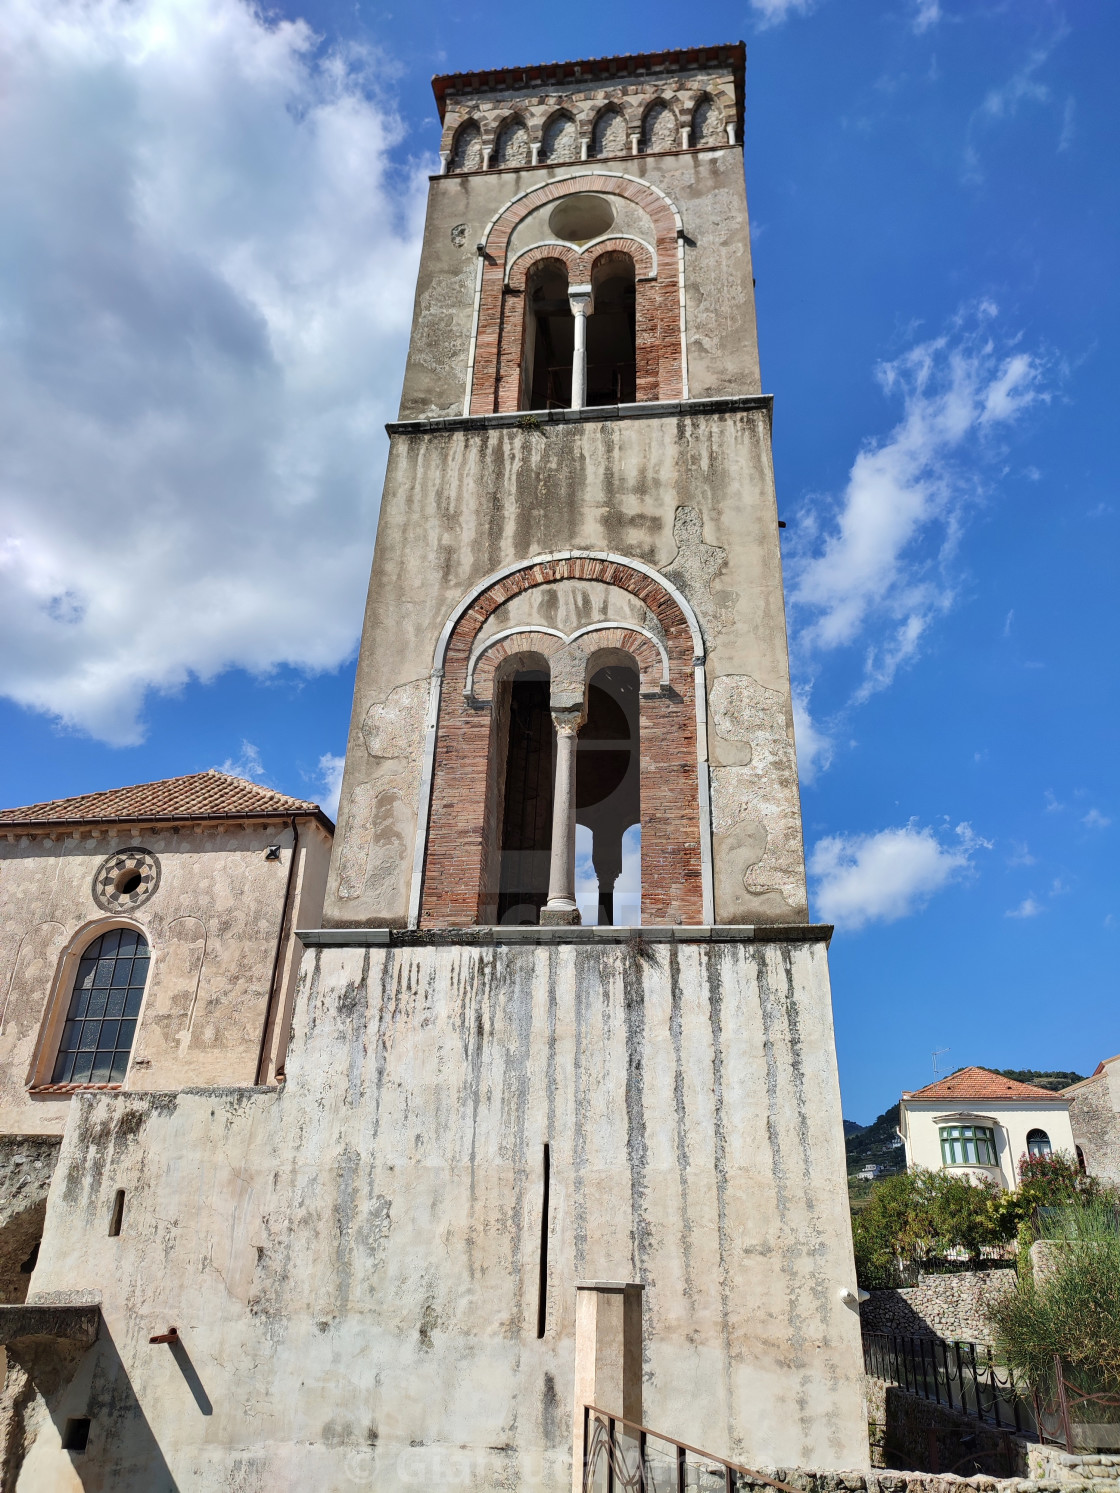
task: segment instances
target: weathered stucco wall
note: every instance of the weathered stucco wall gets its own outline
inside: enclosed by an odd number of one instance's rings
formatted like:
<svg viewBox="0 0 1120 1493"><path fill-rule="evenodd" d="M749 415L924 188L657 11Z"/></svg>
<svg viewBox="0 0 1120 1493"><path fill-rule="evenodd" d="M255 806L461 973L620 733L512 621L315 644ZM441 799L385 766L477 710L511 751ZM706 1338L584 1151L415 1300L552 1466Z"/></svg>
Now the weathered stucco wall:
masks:
<svg viewBox="0 0 1120 1493"><path fill-rule="evenodd" d="M184 1487L388 1489L449 1479L473 1489L569 1488L575 1282L586 1277L645 1282L645 1416L654 1427L755 1464L866 1467L858 1316L839 1296L854 1286L825 947L819 942L477 946L465 935L461 945L316 949L306 954L287 1083L282 1089L81 1096L68 1125L33 1291L103 1290L104 1338L88 1353L54 1415L93 1414L83 1486L150 1492L154 1465ZM544 1144L551 1156L545 1334L536 1338ZM45 1431L20 1489L53 1489L64 1458ZM127 1196L121 1237L106 1233L115 1194ZM148 1346L148 1336L177 1325L182 1347Z"/></svg>
<svg viewBox="0 0 1120 1493"><path fill-rule="evenodd" d="M534 556L580 548L650 563L683 592L698 617L707 653L716 919L732 923L805 921L806 897L777 522L767 412L761 408L625 421L598 419L533 428L471 429L393 438L359 661L338 832L325 912L329 926L402 925L407 912L430 672L440 629L467 591L500 568Z"/></svg>
<svg viewBox="0 0 1120 1493"><path fill-rule="evenodd" d="M70 1095L28 1092L30 1085L48 1083L80 953L102 930L122 924L140 929L151 947L151 965L125 1086L134 1089L177 1087L189 1083L252 1083L255 1078L291 857L292 831L286 824L208 824L193 828L133 828L11 835L0 843L0 1134L61 1133ZM155 855L160 867L159 885L150 900L120 916L104 912L92 895L95 874L109 853L138 843ZM301 850L294 921L315 923L320 913L330 849L329 836L311 820L300 825ZM298 968L298 944L289 937L279 984L289 1006ZM265 859L267 846L281 845L279 860ZM286 1028L278 1022L276 1041L280 1044Z"/></svg>
<svg viewBox="0 0 1120 1493"><path fill-rule="evenodd" d="M402 421L462 414L472 332L479 243L489 223L509 201L548 182L601 173L622 174L657 187L669 197L681 216L684 234L685 300L690 398L701 398L761 392L748 220L741 148L692 153L636 156L621 162L575 162L549 167L433 178L430 184L426 228L417 283L410 348L400 408Z"/></svg>

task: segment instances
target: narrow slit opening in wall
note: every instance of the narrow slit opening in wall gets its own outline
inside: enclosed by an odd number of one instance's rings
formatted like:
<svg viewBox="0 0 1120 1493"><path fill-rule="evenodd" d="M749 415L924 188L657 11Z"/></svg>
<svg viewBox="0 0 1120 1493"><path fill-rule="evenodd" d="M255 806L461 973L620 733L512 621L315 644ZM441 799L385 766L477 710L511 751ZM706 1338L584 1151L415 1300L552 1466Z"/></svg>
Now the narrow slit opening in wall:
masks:
<svg viewBox="0 0 1120 1493"><path fill-rule="evenodd" d="M550 1145L546 1142L543 1146L542 1171L542 1195L538 1293L537 1328L537 1339L543 1339L545 1335L547 1312L548 1256L550 1168Z"/></svg>
<svg viewBox="0 0 1120 1493"><path fill-rule="evenodd" d="M640 926L640 679L636 669L622 664L599 669L590 680L586 719L578 736L576 788L577 848L577 899L584 924Z"/></svg>
<svg viewBox="0 0 1120 1493"><path fill-rule="evenodd" d="M121 1233L123 1218L125 1198L125 1193L124 1189L118 1189L115 1194L108 1231L110 1237L118 1237Z"/></svg>
<svg viewBox="0 0 1120 1493"><path fill-rule="evenodd" d="M77 1453L84 1453L87 1448L91 1422L90 1417L71 1417L67 1419L62 1441L62 1449Z"/></svg>

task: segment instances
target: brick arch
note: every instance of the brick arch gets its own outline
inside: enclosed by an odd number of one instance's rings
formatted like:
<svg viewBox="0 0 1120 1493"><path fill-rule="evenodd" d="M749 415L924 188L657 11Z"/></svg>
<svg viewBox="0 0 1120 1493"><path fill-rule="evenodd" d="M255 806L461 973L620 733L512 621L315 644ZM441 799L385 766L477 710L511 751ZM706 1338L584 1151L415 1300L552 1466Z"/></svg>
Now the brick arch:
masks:
<svg viewBox="0 0 1120 1493"><path fill-rule="evenodd" d="M645 630L626 623L600 623L579 629L568 638L556 629L530 625L496 635L473 650L468 666L464 692L469 701L477 705L492 702L494 685L501 667L507 660L532 655L548 660L573 643L591 660L599 653L625 653L638 671L642 693L653 697L669 684L670 671L667 651Z"/></svg>
<svg viewBox="0 0 1120 1493"><path fill-rule="evenodd" d="M562 263L566 268L570 285L578 282L578 268L581 258L579 252L572 247L554 242L534 246L517 257L509 269L508 289L522 293L525 289L529 271L533 266L550 261ZM519 337L510 340L520 344Z"/></svg>
<svg viewBox="0 0 1120 1493"><path fill-rule="evenodd" d="M487 882L497 827L496 747L490 708L472 701L466 692L468 668L481 627L501 604L536 586L561 580L600 581L638 597L655 616L664 635L669 684L642 693L640 712L640 776L644 921L654 924L698 924L710 917L710 833L706 762L700 762L698 721L704 717L702 643L694 615L678 591L646 565L610 555L568 554L532 560L497 575L466 598L446 624L436 654L428 749L432 766L422 797L411 920L424 928L473 926L478 920L489 890ZM589 642L589 653L619 641L605 636ZM618 634L635 631L620 624Z"/></svg>
<svg viewBox="0 0 1120 1493"><path fill-rule="evenodd" d="M523 312L516 290L507 284L509 242L514 229L533 210L568 195L586 192L625 198L643 208L655 228L656 268L651 290L638 307L638 361L647 371L639 381L638 402L687 398L687 369L682 331L683 301L683 259L678 249L678 232L684 232L678 212L663 193L636 178L605 171L555 180L525 192L506 205L491 222L483 238L483 265L476 312L473 359L468 376L467 407L470 415L514 411L519 407ZM607 244L594 246L599 253Z"/></svg>

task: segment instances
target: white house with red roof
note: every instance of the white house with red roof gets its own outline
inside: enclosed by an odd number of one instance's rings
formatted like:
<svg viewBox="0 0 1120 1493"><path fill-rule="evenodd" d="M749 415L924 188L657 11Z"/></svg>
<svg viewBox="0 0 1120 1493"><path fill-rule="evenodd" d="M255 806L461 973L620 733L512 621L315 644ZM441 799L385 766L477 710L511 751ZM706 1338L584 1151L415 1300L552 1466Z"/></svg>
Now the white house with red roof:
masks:
<svg viewBox="0 0 1120 1493"><path fill-rule="evenodd" d="M979 1067L969 1067L918 1090L901 1094L899 1132L904 1143L908 1168L951 1171L977 1179L985 1178L1011 1190L1019 1185L1019 1164L1022 1156L1064 1152L1072 1157L1076 1155L1067 1095L1020 1082Z"/></svg>

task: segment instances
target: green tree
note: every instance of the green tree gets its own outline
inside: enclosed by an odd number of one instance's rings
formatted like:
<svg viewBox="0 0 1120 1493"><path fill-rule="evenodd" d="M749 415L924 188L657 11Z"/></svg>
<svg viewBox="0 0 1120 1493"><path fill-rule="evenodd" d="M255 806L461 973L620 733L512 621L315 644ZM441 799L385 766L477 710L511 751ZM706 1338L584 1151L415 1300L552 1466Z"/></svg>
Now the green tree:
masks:
<svg viewBox="0 0 1120 1493"><path fill-rule="evenodd" d="M998 1192L994 1184L947 1172L916 1169L874 1184L868 1205L852 1220L858 1283L865 1288L900 1285L916 1269L934 1266L963 1252L972 1263L979 1263L983 1247L1003 1240L992 1211Z"/></svg>

